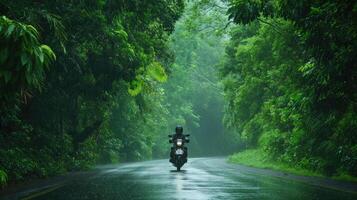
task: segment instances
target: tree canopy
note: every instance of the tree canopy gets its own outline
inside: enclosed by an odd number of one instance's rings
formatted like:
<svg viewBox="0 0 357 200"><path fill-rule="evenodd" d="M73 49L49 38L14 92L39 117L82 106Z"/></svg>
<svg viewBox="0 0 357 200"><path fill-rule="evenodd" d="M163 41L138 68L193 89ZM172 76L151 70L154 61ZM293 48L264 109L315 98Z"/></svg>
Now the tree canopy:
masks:
<svg viewBox="0 0 357 200"><path fill-rule="evenodd" d="M240 0L232 0L228 9L229 19L238 25L233 28L231 41L226 50L226 59L220 70L224 83L228 103L225 119L227 125L236 128L239 133L248 143L252 147L262 148L273 158L293 165L297 165L328 174L347 173L356 175L357 170L356 103L356 76L357 29L356 22L356 3L352 1L299 1L277 0L260 1Z"/></svg>
<svg viewBox="0 0 357 200"><path fill-rule="evenodd" d="M88 1L41 1L3 0L1 4L0 35L1 39L0 76L1 87L0 171L1 183L6 179L19 180L29 176L46 176L69 170L87 168L98 162L112 162L122 159L142 159L151 157L158 133L165 134L157 125L164 116L158 114L166 111L162 106L162 91L158 85L167 79L167 70L173 58L167 45L167 40L184 8L184 1L117 1L113 0L103 1L92 0Z"/></svg>

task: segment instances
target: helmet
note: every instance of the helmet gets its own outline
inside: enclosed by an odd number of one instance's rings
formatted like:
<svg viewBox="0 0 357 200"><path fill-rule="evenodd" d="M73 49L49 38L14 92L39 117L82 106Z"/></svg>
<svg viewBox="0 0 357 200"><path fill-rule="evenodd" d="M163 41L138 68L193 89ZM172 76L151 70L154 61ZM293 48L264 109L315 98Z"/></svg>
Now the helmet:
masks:
<svg viewBox="0 0 357 200"><path fill-rule="evenodd" d="M182 134L183 132L183 127L181 125L177 125L175 129L176 134Z"/></svg>

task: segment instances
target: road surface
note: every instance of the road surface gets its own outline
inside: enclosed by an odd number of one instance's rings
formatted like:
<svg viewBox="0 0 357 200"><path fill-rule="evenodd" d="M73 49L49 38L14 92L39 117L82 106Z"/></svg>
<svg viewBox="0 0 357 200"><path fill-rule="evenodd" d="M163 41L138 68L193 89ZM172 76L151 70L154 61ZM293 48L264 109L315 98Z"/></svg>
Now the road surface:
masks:
<svg viewBox="0 0 357 200"><path fill-rule="evenodd" d="M226 163L224 158L191 158L187 164L183 167L181 172L176 172L174 167L169 164L167 160L157 160L142 162L114 165L103 166L98 168L95 173L90 173L59 181L43 186L19 191L15 194L5 196L0 199L63 200L110 200L151 199L208 199L277 200L281 199L298 200L311 200L315 199L328 200L330 199L357 200L357 185L318 178L313 178L297 176L282 173L269 170L259 169Z"/></svg>

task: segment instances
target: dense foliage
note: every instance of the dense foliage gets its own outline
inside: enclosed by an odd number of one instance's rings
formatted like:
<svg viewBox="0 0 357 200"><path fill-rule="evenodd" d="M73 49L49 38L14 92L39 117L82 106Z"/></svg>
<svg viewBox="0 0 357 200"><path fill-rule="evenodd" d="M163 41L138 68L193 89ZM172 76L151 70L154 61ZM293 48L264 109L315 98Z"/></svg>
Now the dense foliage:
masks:
<svg viewBox="0 0 357 200"><path fill-rule="evenodd" d="M101 0L79 1L68 0L42 1L0 0L0 45L0 98L1 102L0 113L0 184L10 180L18 180L30 176L46 176L69 170L87 168L98 162L114 162L120 159L141 159L150 158L154 152L163 155L157 138L166 134L158 124L164 118L163 95L159 83L167 80L166 70L173 59L166 42L183 10L184 2L179 0L175 1L160 0L150 1L133 1Z"/></svg>
<svg viewBox="0 0 357 200"><path fill-rule="evenodd" d="M44 177L72 170L85 169L101 163L110 163L128 160L139 160L167 156L169 148L167 136L177 124L184 125L186 133L191 133L190 155L216 155L246 148L258 148L249 152L264 152L269 158L286 164L329 174L344 174L357 175L357 5L354 1L270 0L199 0L195 1L175 0L54 0L50 1L0 0L0 185L30 177Z"/></svg>
<svg viewBox="0 0 357 200"><path fill-rule="evenodd" d="M261 1L239 0L231 0L228 8L229 19L238 24L232 28L231 39L226 50L226 58L220 70L224 83L227 102L225 121L229 127L234 127L251 148L257 147L264 150L273 159L310 169L329 174L335 174L348 173L352 175L357 175L357 92L357 3L353 1L311 1L267 0Z"/></svg>

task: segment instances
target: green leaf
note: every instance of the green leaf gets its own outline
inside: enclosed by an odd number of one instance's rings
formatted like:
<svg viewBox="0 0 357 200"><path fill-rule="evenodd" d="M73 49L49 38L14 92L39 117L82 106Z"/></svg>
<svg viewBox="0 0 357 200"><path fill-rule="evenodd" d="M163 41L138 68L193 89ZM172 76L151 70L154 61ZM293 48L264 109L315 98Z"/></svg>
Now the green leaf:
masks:
<svg viewBox="0 0 357 200"><path fill-rule="evenodd" d="M128 38L128 34L123 30L115 30L114 33L115 31L116 35L122 39L127 40Z"/></svg>
<svg viewBox="0 0 357 200"><path fill-rule="evenodd" d="M29 64L30 60L27 53L23 52L21 55L21 63L24 67L28 62Z"/></svg>
<svg viewBox="0 0 357 200"><path fill-rule="evenodd" d="M37 30L36 31L36 27L35 29L32 25L26 25L26 27L30 32L31 33L37 38L39 37L39 34Z"/></svg>
<svg viewBox="0 0 357 200"><path fill-rule="evenodd" d="M160 82L164 82L167 81L167 74L166 74L164 69L161 64L157 62L152 62L147 68L147 74L156 80Z"/></svg>
<svg viewBox="0 0 357 200"><path fill-rule="evenodd" d="M13 32L15 28L15 25L13 24L11 24L8 28L5 34L6 37L9 37Z"/></svg>
<svg viewBox="0 0 357 200"><path fill-rule="evenodd" d="M302 72L304 77L305 76L312 74L313 70L314 72L315 67L314 63L309 61L310 62L305 63L305 64L298 68L298 71Z"/></svg>
<svg viewBox="0 0 357 200"><path fill-rule="evenodd" d="M56 56L55 54L49 46L45 45L41 45L41 48L46 55L52 60L56 60Z"/></svg>
<svg viewBox="0 0 357 200"><path fill-rule="evenodd" d="M130 84L128 89L128 93L132 96L137 96L142 90L143 81L141 80L133 80Z"/></svg>
<svg viewBox="0 0 357 200"><path fill-rule="evenodd" d="M5 185L7 181L8 178L6 172L0 169L0 186L3 185Z"/></svg>
<svg viewBox="0 0 357 200"><path fill-rule="evenodd" d="M40 50L39 53L39 58L42 65L44 62L44 54L42 50Z"/></svg>

